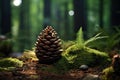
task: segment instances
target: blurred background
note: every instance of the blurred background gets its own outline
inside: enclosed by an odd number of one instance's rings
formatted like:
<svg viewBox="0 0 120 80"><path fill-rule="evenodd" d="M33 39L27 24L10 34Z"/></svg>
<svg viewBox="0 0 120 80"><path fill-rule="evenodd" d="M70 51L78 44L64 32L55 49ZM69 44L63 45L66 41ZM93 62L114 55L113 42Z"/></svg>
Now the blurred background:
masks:
<svg viewBox="0 0 120 80"><path fill-rule="evenodd" d="M75 38L75 36L80 27L82 27L84 32L85 38L88 38L94 35L99 32L104 31L111 34L116 31L114 29L119 27L120 23L120 0L0 0L0 33L1 37L0 40L7 39L13 40L12 41L10 48L11 46L13 52L21 52L25 50L26 49L31 49L34 47L34 43L36 42L37 37L42 30L47 26L53 26L53 27L58 33L61 39L66 41L69 40L74 40Z"/></svg>

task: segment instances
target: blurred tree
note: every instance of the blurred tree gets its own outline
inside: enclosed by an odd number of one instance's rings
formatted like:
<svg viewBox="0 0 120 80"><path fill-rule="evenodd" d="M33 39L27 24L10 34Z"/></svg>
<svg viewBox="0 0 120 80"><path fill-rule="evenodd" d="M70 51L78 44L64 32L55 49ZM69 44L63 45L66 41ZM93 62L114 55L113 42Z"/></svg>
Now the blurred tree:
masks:
<svg viewBox="0 0 120 80"><path fill-rule="evenodd" d="M1 12L0 10L1 15L0 19L1 18L0 22L1 20L0 24L1 30L1 34L5 35L9 33L10 35L11 31L11 9L10 0L0 0L0 8Z"/></svg>
<svg viewBox="0 0 120 80"><path fill-rule="evenodd" d="M1 6L2 8L1 4L1 0L0 1L0 35L1 33Z"/></svg>
<svg viewBox="0 0 120 80"><path fill-rule="evenodd" d="M97 33L98 32L103 29L104 30L108 32L109 30L110 32L110 0L90 0L88 1L87 2L87 33L88 37L90 37Z"/></svg>
<svg viewBox="0 0 120 80"><path fill-rule="evenodd" d="M110 20L111 10L110 6L111 8L111 0L103 0L103 27L102 28L106 31L110 33L111 33L110 30L111 32L110 22L111 24Z"/></svg>
<svg viewBox="0 0 120 80"><path fill-rule="evenodd" d="M63 40L68 40L73 39L73 33L74 35L73 28L73 17L74 13L73 13L72 17L70 14L69 16L69 11L73 11L74 12L73 9L73 0L62 0L58 1L56 0L52 0L51 4L52 2L51 9L51 20L52 18L51 23L60 36Z"/></svg>
<svg viewBox="0 0 120 80"><path fill-rule="evenodd" d="M63 40L64 37L61 35L64 35L64 29L62 27L65 25L63 23L62 25L63 17L63 13L64 9L62 5L61 7L61 2L62 0L61 1L53 0L52 0L51 11L51 17L52 21L51 19L51 25L53 25L53 26ZM62 28L63 30L60 29Z"/></svg>
<svg viewBox="0 0 120 80"><path fill-rule="evenodd" d="M23 45L22 41L20 41L22 37L21 35L26 34L21 32L22 30L20 29L20 19L21 17L20 17L20 12L21 12L21 3L18 5L15 4L16 1L18 1L19 2L20 0L11 0L11 17L13 17L11 18L11 23L12 25L11 25L11 28L12 28L12 37L14 41L13 50L14 52L19 52L24 49L19 46L19 45ZM20 35L20 34L22 34Z"/></svg>
<svg viewBox="0 0 120 80"><path fill-rule="evenodd" d="M11 22L12 26L11 24L12 30L12 36L15 37L18 35L18 30L20 22L20 18L19 20L20 16L19 18L20 12L20 6L15 6L13 3L11 6L12 10L11 8L11 13L12 19L11 17Z"/></svg>
<svg viewBox="0 0 120 80"><path fill-rule="evenodd" d="M48 26L52 23L50 21L51 17L50 19L51 15L51 0L44 0L44 27Z"/></svg>
<svg viewBox="0 0 120 80"><path fill-rule="evenodd" d="M30 35L31 38L32 43L31 41L31 43L34 48L34 44L36 40L38 35L42 30L44 25L43 26L44 22L43 24L44 20L43 18L44 18L43 14L44 0L31 0L30 3L30 14L29 12L30 16L29 15L30 19L29 17L30 21L30 24L31 28L30 26L31 31L30 29L31 33L30 31L31 37Z"/></svg>
<svg viewBox="0 0 120 80"><path fill-rule="evenodd" d="M64 29L65 30L64 35L65 36L64 39L67 40L68 40L69 36L68 37L70 29L69 25L68 12L68 2L65 2L64 5L65 10L64 13L65 15L64 16L65 19L64 22L65 20L64 24L65 22ZM68 29L69 29L69 30L68 31Z"/></svg>
<svg viewBox="0 0 120 80"><path fill-rule="evenodd" d="M120 24L119 20L120 22L120 0L111 0L111 25L114 26L119 26Z"/></svg>
<svg viewBox="0 0 120 80"><path fill-rule="evenodd" d="M21 5L20 8L21 6L20 11L20 22L19 33L18 37L20 37L19 41L19 45L17 45L21 48L19 48L21 52L22 51L25 49L27 49L31 48L31 44L30 33L30 26L31 28L30 21L30 13L29 15L30 11L30 0L23 0Z"/></svg>
<svg viewBox="0 0 120 80"><path fill-rule="evenodd" d="M87 37L92 37L98 29L97 29L99 26L99 15L100 17L99 12L99 1L101 0L94 0L96 1L92 0L88 0L90 1L87 1Z"/></svg>
<svg viewBox="0 0 120 80"><path fill-rule="evenodd" d="M74 38L74 34L77 34L75 33L74 32L74 26L75 28L74 23L74 13L73 0L69 0L68 5L68 15L69 13L68 21L69 27L69 31L68 35L70 35L68 39L69 40L73 40Z"/></svg>
<svg viewBox="0 0 120 80"><path fill-rule="evenodd" d="M103 0L99 0L99 8L100 18L99 22L100 20L100 27L103 28Z"/></svg>
<svg viewBox="0 0 120 80"><path fill-rule="evenodd" d="M86 4L85 6L86 1L84 0L73 0L74 10L74 14L75 12L74 17L74 29L75 33L78 31L81 26L82 26L84 31L86 31L86 23L87 25L86 20L86 6L85 8Z"/></svg>

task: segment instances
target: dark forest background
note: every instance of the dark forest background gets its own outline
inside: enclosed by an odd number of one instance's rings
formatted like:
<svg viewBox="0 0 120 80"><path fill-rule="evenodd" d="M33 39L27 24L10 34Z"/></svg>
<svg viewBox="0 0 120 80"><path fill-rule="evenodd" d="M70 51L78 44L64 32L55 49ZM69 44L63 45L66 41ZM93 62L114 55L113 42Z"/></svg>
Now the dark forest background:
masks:
<svg viewBox="0 0 120 80"><path fill-rule="evenodd" d="M39 33L47 26L53 26L54 28L58 33L58 34L62 40L74 40L75 38L75 36L80 27L82 27L85 34L85 38L88 38L101 31L102 30L106 31L108 33L112 33L113 32L115 27L119 27L120 23L120 0L0 0L0 35L4 35L14 40L14 48L13 46L14 51L22 51L25 49L30 49L33 47Z"/></svg>

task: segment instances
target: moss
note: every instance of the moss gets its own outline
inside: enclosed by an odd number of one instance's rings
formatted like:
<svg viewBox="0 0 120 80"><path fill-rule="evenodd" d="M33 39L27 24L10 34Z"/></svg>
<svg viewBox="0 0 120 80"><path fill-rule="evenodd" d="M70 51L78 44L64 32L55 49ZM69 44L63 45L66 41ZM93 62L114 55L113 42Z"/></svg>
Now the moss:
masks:
<svg viewBox="0 0 120 80"><path fill-rule="evenodd" d="M94 59L93 55L88 53L88 52L81 50L76 50L74 51L70 51L69 54L65 55L66 58L71 65L70 67L73 68L79 68L80 65L84 64L88 65L92 65L94 61Z"/></svg>
<svg viewBox="0 0 120 80"><path fill-rule="evenodd" d="M107 53L99 51L99 50L92 49L88 47L83 46L85 47L79 47L75 44L76 45L73 45L69 47L64 51L63 56L65 56L65 57L71 65L72 68L78 68L80 65L85 64L90 66L94 66L98 65L102 63L106 63L104 62L108 61L109 58Z"/></svg>
<svg viewBox="0 0 120 80"><path fill-rule="evenodd" d="M38 60L38 58L37 58L35 53L34 50L27 50L23 52L22 56L18 57L23 60L30 59L31 58L33 60Z"/></svg>
<svg viewBox="0 0 120 80"><path fill-rule="evenodd" d="M84 39L83 34L82 27L81 27L78 32L77 35L77 37L74 44L70 46L64 51L63 56L65 56L65 57L72 66L77 68L78 67L82 64L84 64L92 66L95 64L96 66L96 64L100 64L106 62L109 57L107 53L99 51L99 50L94 49L87 47L88 44L99 39L106 38L106 36L100 36L101 33L96 34L95 36L90 38L91 39L86 40Z"/></svg>
<svg viewBox="0 0 120 80"><path fill-rule="evenodd" d="M111 67L107 67L109 68L104 69L102 73L105 75L102 76L102 80L109 80L107 79L108 75L109 75L114 72L113 68Z"/></svg>
<svg viewBox="0 0 120 80"><path fill-rule="evenodd" d="M69 70L69 64L65 57L63 55L62 58L60 60L53 64L49 66L50 65L46 66L42 66L41 65L40 70L45 71L52 73L62 74ZM38 60L38 58L37 58L35 53L33 49L33 51L31 50L28 50L24 51L24 52L21 57L18 57L23 60L30 59L31 58L33 60Z"/></svg>
<svg viewBox="0 0 120 80"><path fill-rule="evenodd" d="M3 68L5 67L0 67L0 71L11 71L15 69L15 67L9 67Z"/></svg>
<svg viewBox="0 0 120 80"><path fill-rule="evenodd" d="M84 50L90 53L94 53L94 54L103 56L108 58L108 54L104 52L102 52L98 50L87 47L84 47Z"/></svg>
<svg viewBox="0 0 120 80"><path fill-rule="evenodd" d="M51 65L48 65L44 66L44 65L40 67L40 70L50 72L48 73L59 74L63 74L69 70L70 68L69 69L69 64L65 58L64 55L59 61Z"/></svg>
<svg viewBox="0 0 120 80"><path fill-rule="evenodd" d="M34 80L38 80L39 78L39 76L37 75L30 75L30 79Z"/></svg>
<svg viewBox="0 0 120 80"><path fill-rule="evenodd" d="M62 46L63 50L65 50L69 47L75 44L75 41L62 41Z"/></svg>
<svg viewBox="0 0 120 80"><path fill-rule="evenodd" d="M62 58L63 59L61 59L57 62L53 64L55 68L59 74L63 74L64 73L70 69L70 65L67 60L63 55Z"/></svg>
<svg viewBox="0 0 120 80"><path fill-rule="evenodd" d="M2 58L4 59L0 59L0 70L11 70L15 68L16 67L22 67L23 63L23 62L16 58Z"/></svg>
<svg viewBox="0 0 120 80"><path fill-rule="evenodd" d="M59 74L59 73L55 66L53 65L48 65L40 67L40 71L41 70L45 72L52 73Z"/></svg>
<svg viewBox="0 0 120 80"><path fill-rule="evenodd" d="M101 76L101 78L103 80L120 80L120 76L117 74L115 72L112 66L109 67L104 69L102 73L104 74Z"/></svg>

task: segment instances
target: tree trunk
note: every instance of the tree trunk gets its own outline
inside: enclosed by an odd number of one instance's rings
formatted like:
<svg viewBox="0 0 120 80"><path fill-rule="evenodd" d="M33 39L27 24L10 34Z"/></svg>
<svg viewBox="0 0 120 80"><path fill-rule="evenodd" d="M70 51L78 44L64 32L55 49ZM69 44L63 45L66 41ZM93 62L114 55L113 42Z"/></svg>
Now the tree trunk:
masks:
<svg viewBox="0 0 120 80"><path fill-rule="evenodd" d="M1 18L2 14L1 16L2 9L1 11L2 5L1 1L3 0L0 0L0 35L1 33L1 24L2 26L1 21L2 20Z"/></svg>
<svg viewBox="0 0 120 80"><path fill-rule="evenodd" d="M100 18L100 27L103 28L103 0L100 0L99 4L99 8Z"/></svg>
<svg viewBox="0 0 120 80"><path fill-rule="evenodd" d="M1 29L1 34L6 35L7 34L11 34L11 11L10 13L11 9L10 0L1 0L0 2L1 2L0 6L1 4L1 12L0 10L1 14L1 21L0 19L1 23L0 22Z"/></svg>
<svg viewBox="0 0 120 80"><path fill-rule="evenodd" d="M44 0L44 27L49 26L50 26L50 22L51 12L51 0Z"/></svg>
<svg viewBox="0 0 120 80"><path fill-rule="evenodd" d="M68 36L70 32L70 28L68 22L69 21L68 18L68 2L66 2L64 3L65 11L64 16L65 22L65 26L64 27L65 31L64 36L65 36L65 40L69 40L68 39L69 36Z"/></svg>
<svg viewBox="0 0 120 80"><path fill-rule="evenodd" d="M111 24L112 28L114 26L119 26L120 24L120 0L111 0Z"/></svg>
<svg viewBox="0 0 120 80"><path fill-rule="evenodd" d="M81 27L83 27L83 30L86 31L86 13L85 4L85 0L73 0L74 8L74 14L75 12L74 17L74 28L75 34L79 29Z"/></svg>

